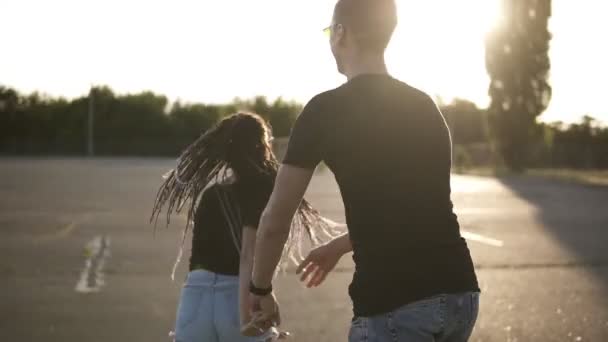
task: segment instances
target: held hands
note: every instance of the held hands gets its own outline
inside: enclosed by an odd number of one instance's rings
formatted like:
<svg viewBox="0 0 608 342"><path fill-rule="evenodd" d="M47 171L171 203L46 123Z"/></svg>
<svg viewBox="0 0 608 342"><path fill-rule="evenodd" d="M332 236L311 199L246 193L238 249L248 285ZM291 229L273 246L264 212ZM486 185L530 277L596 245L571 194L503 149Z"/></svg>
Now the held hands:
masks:
<svg viewBox="0 0 608 342"><path fill-rule="evenodd" d="M249 308L251 319L248 323L243 325L241 329L241 333L246 336L260 336L265 334L270 329L280 325L281 321L278 303L273 292L265 296L258 296L251 293L249 297Z"/></svg>
<svg viewBox="0 0 608 342"><path fill-rule="evenodd" d="M327 276L335 267L342 256L352 250L352 246L348 234L345 234L325 244L313 249L298 267L295 273L300 274L300 280L307 283L307 287L315 287L320 285L325 280ZM275 328L280 325L281 321L279 305L273 292L264 296L260 296L250 293L246 307L249 315L246 314L242 317L248 320L242 324L241 333L246 336L255 336L260 337L265 340L268 333L275 333L273 338L283 339L290 335L284 332L280 332Z"/></svg>
<svg viewBox="0 0 608 342"><path fill-rule="evenodd" d="M335 267L344 253L340 249L336 247L333 240L312 250L296 270L296 274L300 274L300 279L303 283L307 281L306 287L310 288L319 286L326 278L327 276Z"/></svg>

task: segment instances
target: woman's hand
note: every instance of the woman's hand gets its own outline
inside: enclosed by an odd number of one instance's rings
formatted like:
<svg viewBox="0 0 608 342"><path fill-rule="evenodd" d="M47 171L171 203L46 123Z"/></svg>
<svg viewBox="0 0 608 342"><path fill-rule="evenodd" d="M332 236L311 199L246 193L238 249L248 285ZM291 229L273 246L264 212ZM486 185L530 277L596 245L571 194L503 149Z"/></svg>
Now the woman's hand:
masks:
<svg viewBox="0 0 608 342"><path fill-rule="evenodd" d="M301 274L300 279L303 282L307 281L306 287L310 288L319 286L326 278L329 273L333 270L343 255L352 250L352 246L350 242L348 233L333 240L326 244L313 249L299 266L296 271L296 274Z"/></svg>
<svg viewBox="0 0 608 342"><path fill-rule="evenodd" d="M273 293L268 294L270 295L262 296L258 296L251 294L249 295L250 301L249 305L251 320L241 328L241 333L246 336L260 336L267 332L270 328L280 326L281 321L278 303Z"/></svg>

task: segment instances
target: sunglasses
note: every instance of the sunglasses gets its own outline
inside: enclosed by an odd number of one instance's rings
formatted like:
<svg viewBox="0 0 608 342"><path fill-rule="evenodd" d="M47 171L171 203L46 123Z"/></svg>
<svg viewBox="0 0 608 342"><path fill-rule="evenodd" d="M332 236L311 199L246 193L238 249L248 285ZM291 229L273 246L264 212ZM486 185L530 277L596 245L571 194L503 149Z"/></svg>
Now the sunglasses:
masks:
<svg viewBox="0 0 608 342"><path fill-rule="evenodd" d="M334 23L330 25L322 30L325 35L329 37L336 26L341 24L339 24Z"/></svg>

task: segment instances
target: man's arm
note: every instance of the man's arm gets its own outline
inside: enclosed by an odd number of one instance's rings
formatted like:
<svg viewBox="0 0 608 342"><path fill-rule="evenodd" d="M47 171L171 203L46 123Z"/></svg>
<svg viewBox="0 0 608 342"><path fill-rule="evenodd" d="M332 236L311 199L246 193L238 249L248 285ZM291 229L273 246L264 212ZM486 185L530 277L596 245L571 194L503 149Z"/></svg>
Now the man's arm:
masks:
<svg viewBox="0 0 608 342"><path fill-rule="evenodd" d="M315 168L322 160L324 141L324 125L322 125L322 107L319 94L313 98L304 108L296 121L292 130L286 155L276 177L273 192L259 222L251 287L251 293L266 294L271 287L273 275L282 255L285 243L288 237L293 217L301 202ZM273 293L265 296L251 295L250 310L258 312L265 320L265 328L269 324L280 324L279 308Z"/></svg>
<svg viewBox="0 0 608 342"><path fill-rule="evenodd" d="M283 164L280 168L276 178L273 192L261 217L257 235L252 281L257 288L266 288L270 287L275 270L280 260L289 232L293 217L301 202L314 170Z"/></svg>

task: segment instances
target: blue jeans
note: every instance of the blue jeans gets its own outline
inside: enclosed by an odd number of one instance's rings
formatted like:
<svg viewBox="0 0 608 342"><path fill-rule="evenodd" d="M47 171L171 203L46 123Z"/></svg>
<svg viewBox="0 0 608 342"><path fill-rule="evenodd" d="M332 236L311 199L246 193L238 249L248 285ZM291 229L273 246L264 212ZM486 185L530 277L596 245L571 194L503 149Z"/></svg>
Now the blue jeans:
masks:
<svg viewBox="0 0 608 342"><path fill-rule="evenodd" d="M389 313L370 317L355 317L352 323L348 342L467 342L471 334L479 311L479 292L459 294L444 294L417 301L406 305Z"/></svg>
<svg viewBox="0 0 608 342"><path fill-rule="evenodd" d="M183 287L178 308L175 329L175 342L253 342L259 339L240 335L239 296L238 290L239 284L237 276L222 275L203 270L190 271Z"/></svg>

